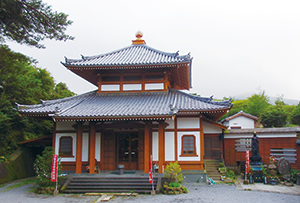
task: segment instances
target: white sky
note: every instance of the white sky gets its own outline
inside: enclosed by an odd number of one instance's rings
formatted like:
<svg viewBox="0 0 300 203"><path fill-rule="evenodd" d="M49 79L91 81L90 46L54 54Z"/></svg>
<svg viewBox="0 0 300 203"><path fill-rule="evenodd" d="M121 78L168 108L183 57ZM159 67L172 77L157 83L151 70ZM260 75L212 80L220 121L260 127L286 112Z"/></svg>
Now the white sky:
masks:
<svg viewBox="0 0 300 203"><path fill-rule="evenodd" d="M131 40L135 40L135 33L139 30L143 32L143 38L150 47L167 52L175 52L179 50L180 55L190 52L193 58L192 69L192 79L193 87L191 91L206 97L213 95L218 98L258 93L258 89L265 90L267 95L277 97L281 95L285 98L300 100L300 61L300 0L253 0L249 1L241 0L187 0L183 1L171 0L153 0L149 1L119 0L102 1L98 0L43 0L46 4L51 5L54 10L68 14L73 23L66 32L75 37L74 41L61 42L47 40L43 42L47 48L43 50L10 42L9 46L15 51L20 52L39 61L38 67L47 69L52 75L57 83L62 82L66 83L70 90L78 94L96 89L96 87L67 70L59 61L64 61L64 57L79 59L81 54L89 56L102 54L131 45Z"/></svg>

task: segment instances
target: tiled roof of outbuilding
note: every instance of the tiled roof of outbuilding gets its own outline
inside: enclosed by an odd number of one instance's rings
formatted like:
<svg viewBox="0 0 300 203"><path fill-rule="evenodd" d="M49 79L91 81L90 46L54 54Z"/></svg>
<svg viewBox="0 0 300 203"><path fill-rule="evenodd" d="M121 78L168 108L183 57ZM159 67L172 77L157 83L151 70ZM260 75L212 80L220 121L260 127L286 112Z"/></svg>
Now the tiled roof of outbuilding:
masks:
<svg viewBox="0 0 300 203"><path fill-rule="evenodd" d="M82 59L69 59L65 58L65 63L61 63L66 66L79 67L99 67L97 68L104 67L102 68L113 66L135 66L158 65L166 65L191 62L192 58L191 59L190 54L179 56L179 52L173 53L168 53L157 50L150 47L144 44L139 44L137 45L133 45L123 48L119 50L104 54L96 56L82 56Z"/></svg>
<svg viewBox="0 0 300 203"><path fill-rule="evenodd" d="M217 113L223 111L227 111L232 105L230 101L219 102L214 101L210 98L205 98L191 95L171 88L168 92L130 93L98 93L95 91L63 99L46 101L42 101L42 104L36 105L18 105L18 111L23 114L28 115L40 115L58 118L83 118L108 119L144 118L153 117L157 118L161 117L166 118L175 115L179 112L202 112L213 111Z"/></svg>
<svg viewBox="0 0 300 203"><path fill-rule="evenodd" d="M258 128L240 129L228 129L228 133L227 131L226 134L253 134L255 132L260 134L269 133L285 133L296 132L300 132L300 128L298 127L278 127L274 128Z"/></svg>

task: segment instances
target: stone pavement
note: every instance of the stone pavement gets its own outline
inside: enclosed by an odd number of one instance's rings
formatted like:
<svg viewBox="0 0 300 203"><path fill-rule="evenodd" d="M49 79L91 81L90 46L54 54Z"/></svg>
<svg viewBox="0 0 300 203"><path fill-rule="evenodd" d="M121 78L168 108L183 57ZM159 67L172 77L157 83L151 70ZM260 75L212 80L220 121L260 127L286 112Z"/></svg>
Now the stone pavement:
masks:
<svg viewBox="0 0 300 203"><path fill-rule="evenodd" d="M238 178L235 184L237 189L242 190L257 191L266 192L270 192L295 195L300 195L300 186L295 184L293 184L295 185L290 187L282 185L272 185L260 183L249 184L247 185L243 184L243 180L242 177L238 177Z"/></svg>

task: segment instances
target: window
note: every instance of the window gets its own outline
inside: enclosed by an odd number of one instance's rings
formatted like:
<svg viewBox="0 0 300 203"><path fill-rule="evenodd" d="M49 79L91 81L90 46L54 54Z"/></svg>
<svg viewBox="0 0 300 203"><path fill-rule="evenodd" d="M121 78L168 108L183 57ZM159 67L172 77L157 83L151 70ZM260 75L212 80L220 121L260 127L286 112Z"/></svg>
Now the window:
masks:
<svg viewBox="0 0 300 203"><path fill-rule="evenodd" d="M65 136L60 138L59 155L62 157L73 157L73 153L72 149L73 143L73 138L70 136Z"/></svg>
<svg viewBox="0 0 300 203"><path fill-rule="evenodd" d="M182 138L182 144L181 155L179 156L197 156L196 151L196 139L194 135L183 135Z"/></svg>

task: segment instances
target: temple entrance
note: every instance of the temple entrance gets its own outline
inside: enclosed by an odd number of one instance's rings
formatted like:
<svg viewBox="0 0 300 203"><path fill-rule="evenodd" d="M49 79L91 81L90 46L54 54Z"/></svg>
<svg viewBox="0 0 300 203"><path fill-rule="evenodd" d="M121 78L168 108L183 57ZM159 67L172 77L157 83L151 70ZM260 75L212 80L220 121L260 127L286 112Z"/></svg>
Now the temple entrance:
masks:
<svg viewBox="0 0 300 203"><path fill-rule="evenodd" d="M204 159L220 159L221 157L221 144L220 135L218 134L205 134L204 137L204 146L205 150Z"/></svg>
<svg viewBox="0 0 300 203"><path fill-rule="evenodd" d="M117 143L116 151L117 157L117 162L118 164L122 164L125 166L124 170L138 170L138 147L139 145L138 132L124 132L120 133L116 133Z"/></svg>

